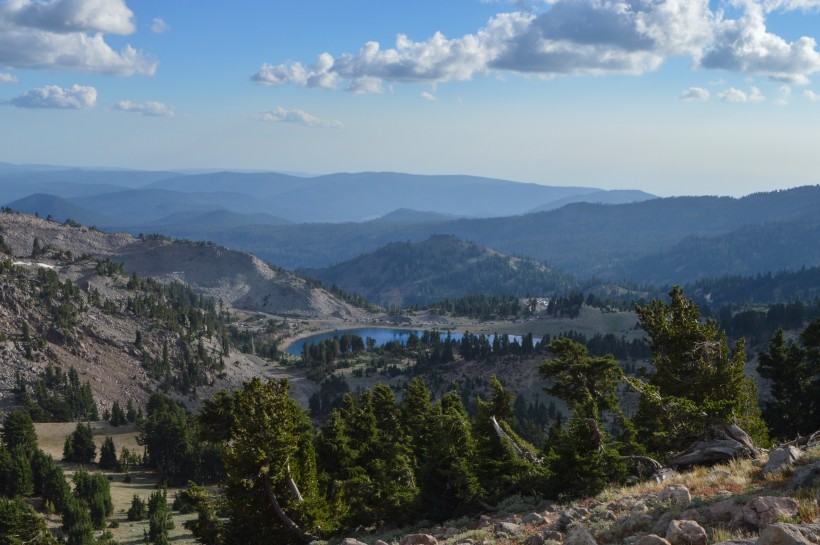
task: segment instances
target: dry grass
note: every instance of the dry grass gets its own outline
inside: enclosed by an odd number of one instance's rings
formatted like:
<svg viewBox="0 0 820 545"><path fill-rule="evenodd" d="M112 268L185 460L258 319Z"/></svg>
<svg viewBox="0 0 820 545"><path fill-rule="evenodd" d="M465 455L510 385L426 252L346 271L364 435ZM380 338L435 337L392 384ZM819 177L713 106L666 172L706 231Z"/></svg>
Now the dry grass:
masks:
<svg viewBox="0 0 820 545"><path fill-rule="evenodd" d="M148 529L147 521L131 522L127 520L126 515L135 494L146 500L157 487L156 475L149 471L134 471L130 473L131 483L125 483L125 474L99 470L95 465L82 468L90 472L104 474L110 481L114 513L109 522L117 521L119 527L110 529L116 540L123 545L135 545L145 543L143 533ZM64 442L68 435L76 429L76 423L35 423L40 448L55 459L64 470L67 477L71 478L79 466L61 461ZM138 432L133 424L118 427L114 427L106 422L92 422L91 425L98 450L107 435L112 437L118 454L123 446L134 452L141 454L144 448L137 443ZM192 545L196 543L191 534L183 526L183 522L196 517L195 514L182 515L174 513L175 528L169 531L169 537L175 545ZM57 529L61 524L61 517L52 515L47 518L50 527ZM168 488L168 502L172 502L179 488Z"/></svg>

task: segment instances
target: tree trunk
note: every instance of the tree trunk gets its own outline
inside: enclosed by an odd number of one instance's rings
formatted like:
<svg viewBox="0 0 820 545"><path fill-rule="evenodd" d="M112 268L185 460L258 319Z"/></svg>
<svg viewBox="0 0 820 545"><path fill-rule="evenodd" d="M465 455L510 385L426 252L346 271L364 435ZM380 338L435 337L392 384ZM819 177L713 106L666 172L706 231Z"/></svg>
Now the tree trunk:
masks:
<svg viewBox="0 0 820 545"><path fill-rule="evenodd" d="M285 512L279 503L269 479L267 475L261 476L270 501L277 515L284 525L300 538L299 539L306 543L318 540L319 538L303 531Z"/></svg>

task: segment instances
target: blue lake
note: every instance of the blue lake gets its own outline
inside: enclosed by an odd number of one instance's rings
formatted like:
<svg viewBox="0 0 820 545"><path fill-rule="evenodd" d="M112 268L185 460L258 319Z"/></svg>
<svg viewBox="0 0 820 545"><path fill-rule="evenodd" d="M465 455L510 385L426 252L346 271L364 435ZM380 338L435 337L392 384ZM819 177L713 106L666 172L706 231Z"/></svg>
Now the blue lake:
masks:
<svg viewBox="0 0 820 545"><path fill-rule="evenodd" d="M413 329L371 328L354 328L317 334L298 340L287 347L285 351L289 354L297 356L301 355L303 351L304 345L312 343L317 344L321 341L346 334L356 335L365 340L368 336L376 340L376 346L381 346L391 341L397 340L405 344L411 332L420 337L425 330ZM461 340L463 333L457 332L450 332L451 337L455 340ZM510 341L517 340L521 342L522 336L509 335ZM447 331L441 331L441 338L443 339L447 336ZM487 335L491 343L494 339L494 335Z"/></svg>

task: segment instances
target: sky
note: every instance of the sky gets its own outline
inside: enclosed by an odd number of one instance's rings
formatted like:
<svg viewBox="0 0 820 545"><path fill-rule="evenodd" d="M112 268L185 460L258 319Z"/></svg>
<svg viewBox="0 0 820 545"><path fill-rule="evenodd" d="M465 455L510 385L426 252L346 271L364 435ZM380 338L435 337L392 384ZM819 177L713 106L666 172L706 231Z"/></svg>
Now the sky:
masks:
<svg viewBox="0 0 820 545"><path fill-rule="evenodd" d="M425 174L469 174L544 184L640 189L662 196L696 194L735 196L820 182L820 0L344 0L236 0L0 0L0 162L148 169L220 169L271 170L317 174L345 171L395 171Z"/></svg>

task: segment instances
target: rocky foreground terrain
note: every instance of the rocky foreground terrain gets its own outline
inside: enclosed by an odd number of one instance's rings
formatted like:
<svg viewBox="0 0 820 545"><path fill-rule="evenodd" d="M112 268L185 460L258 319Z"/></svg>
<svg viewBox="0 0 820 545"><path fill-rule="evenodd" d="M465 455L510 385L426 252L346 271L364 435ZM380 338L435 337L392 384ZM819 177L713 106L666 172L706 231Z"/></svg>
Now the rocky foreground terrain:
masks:
<svg viewBox="0 0 820 545"><path fill-rule="evenodd" d="M342 540L341 545L510 545L596 545L600 544L661 545L820 545L820 445L802 449L788 444L756 459L750 459L678 473L665 469L652 479L623 488L611 488L593 498L559 504L518 496L509 499L478 518L465 518L432 527L426 526L356 535Z"/></svg>

